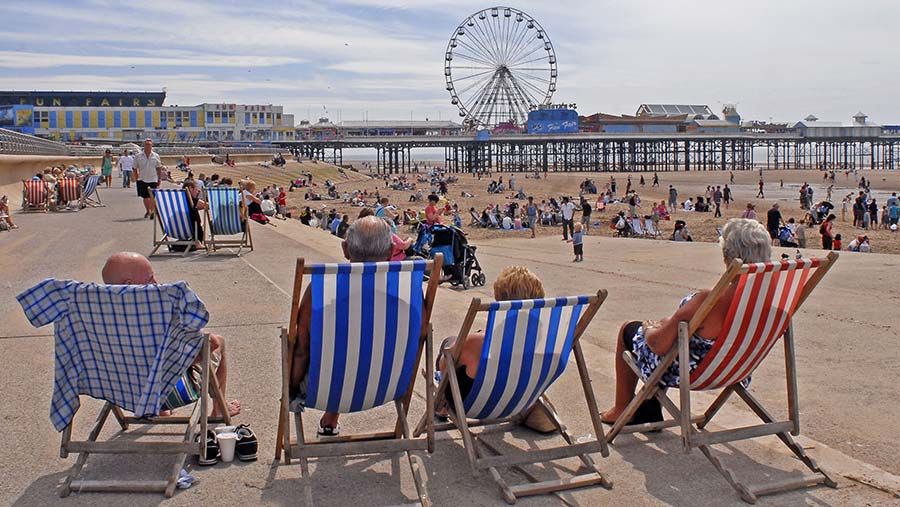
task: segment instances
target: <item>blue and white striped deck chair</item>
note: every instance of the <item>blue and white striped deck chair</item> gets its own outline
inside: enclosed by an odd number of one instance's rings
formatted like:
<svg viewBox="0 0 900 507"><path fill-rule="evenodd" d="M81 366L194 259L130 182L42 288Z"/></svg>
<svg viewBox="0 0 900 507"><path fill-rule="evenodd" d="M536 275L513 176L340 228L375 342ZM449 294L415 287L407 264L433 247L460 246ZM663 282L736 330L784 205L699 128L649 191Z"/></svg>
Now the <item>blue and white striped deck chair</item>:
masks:
<svg viewBox="0 0 900 507"><path fill-rule="evenodd" d="M168 246L181 245L185 247L184 254L188 253L190 246L195 244L195 235L190 214L190 208L186 191L173 189L154 189L156 221L160 228L154 227L153 249L149 256L154 255L161 246Z"/></svg>
<svg viewBox="0 0 900 507"><path fill-rule="evenodd" d="M440 351L445 361L445 374L437 388L436 399L442 400L446 389L450 388L453 401L450 411L452 422L440 425L438 430L457 429L461 432L471 468L477 478L487 468L499 486L506 501L512 504L519 497L546 493L598 484L608 488L612 485L600 472L589 454L599 452L605 457L608 452L596 402L579 340L606 297L607 292L601 289L596 295L483 303L477 298L472 301L455 343ZM557 447L500 454L477 433L470 430L475 426L485 427L483 432L509 429L524 420L532 407L545 410L566 444ZM590 418L597 438L580 443L568 432L544 392L564 371L572 354L575 358ZM573 457L579 458L588 469L588 473L520 485L508 485L498 472L497 467L515 467ZM456 367L466 338L479 314L486 314L487 320L478 371L468 395L463 399L458 386ZM482 444L489 452L485 453L475 442Z"/></svg>
<svg viewBox="0 0 900 507"><path fill-rule="evenodd" d="M206 439L195 440L198 434L205 435L209 422L231 422L226 405L212 369L209 336L201 330L210 318L204 304L185 283L140 285L102 285L66 280L47 279L16 296L28 320L36 327L53 324L55 337L54 393L51 401L50 420L61 433L60 458L67 458L70 452L79 455L58 492L63 498L73 492L160 492L172 497L179 474L189 455L206 455ZM94 480L78 479L90 454L164 455L174 457L164 480ZM169 392L180 385L197 357L200 370L199 403L195 403L189 416L156 416ZM74 418L90 407L80 402L86 395L104 402L87 439L73 440ZM150 441L142 438L146 432L126 433L130 425L165 425L179 425L184 429L177 433L169 431ZM114 434L102 430L111 413L123 432ZM207 392L223 413L223 417L210 417ZM104 433L109 439L97 439Z"/></svg>
<svg viewBox="0 0 900 507"><path fill-rule="evenodd" d="M105 207L100 198L98 189L101 177L101 175L95 174L86 176L85 185L82 195L82 206L99 207Z"/></svg>
<svg viewBox="0 0 900 507"><path fill-rule="evenodd" d="M282 394L275 460L280 460L283 448L286 464L298 456L310 501L307 459L315 457L394 453L406 453L422 505L429 505L423 477L424 467L410 451L417 450L433 451L434 439L433 424L428 427L427 436L414 438L406 418L420 360L424 352L427 371L432 374L432 334L430 320L443 259L439 254L434 259L391 262L305 265L304 259L299 259L296 268L290 327L282 330ZM390 431L308 440L304 437L302 411L295 413L296 442L291 439L288 405L291 362L297 342L298 318L306 314L300 302L309 303L309 367L306 379L305 408L341 413L366 411L393 402L397 416L396 423ZM426 412L433 413L432 389L426 389ZM300 294L305 274L309 276L306 299Z"/></svg>
<svg viewBox="0 0 900 507"><path fill-rule="evenodd" d="M250 221L246 220L243 199L238 188L225 187L211 187L206 189L206 199L208 206L205 214L206 218L206 227L208 238L206 242L210 251L214 251L221 247L238 247L237 255L240 255L242 247L248 247L252 252L253 244L250 229ZM241 234L240 238L232 238L222 239L221 236L233 236Z"/></svg>

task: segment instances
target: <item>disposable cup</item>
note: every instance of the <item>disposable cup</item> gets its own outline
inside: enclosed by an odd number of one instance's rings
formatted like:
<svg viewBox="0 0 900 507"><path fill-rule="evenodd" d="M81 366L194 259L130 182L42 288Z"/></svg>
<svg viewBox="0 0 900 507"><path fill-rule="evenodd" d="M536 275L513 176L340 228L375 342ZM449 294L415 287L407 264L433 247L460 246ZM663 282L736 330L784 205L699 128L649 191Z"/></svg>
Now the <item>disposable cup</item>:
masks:
<svg viewBox="0 0 900 507"><path fill-rule="evenodd" d="M223 462L229 462L233 461L237 438L237 434L232 432L227 432L218 434L217 439L221 454L220 457Z"/></svg>
<svg viewBox="0 0 900 507"><path fill-rule="evenodd" d="M217 435L221 434L222 433L234 433L236 429L236 426L232 426L228 425L228 426L223 425L223 426L216 427L214 430Z"/></svg>

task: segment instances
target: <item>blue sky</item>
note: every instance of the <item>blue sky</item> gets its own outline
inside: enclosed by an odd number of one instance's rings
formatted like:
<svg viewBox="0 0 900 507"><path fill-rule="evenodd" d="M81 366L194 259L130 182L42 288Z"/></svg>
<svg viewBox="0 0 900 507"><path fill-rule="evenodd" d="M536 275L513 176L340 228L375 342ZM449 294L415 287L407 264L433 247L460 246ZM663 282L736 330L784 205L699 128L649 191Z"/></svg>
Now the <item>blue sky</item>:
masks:
<svg viewBox="0 0 900 507"><path fill-rule="evenodd" d="M168 104L219 102L281 104L299 120L327 113L331 119L360 120L367 111L370 119L458 119L444 86L443 57L450 34L468 15L492 5L468 0L397 0L189 1L115 2L106 0L34 1L0 4L0 85L0 89L107 90L168 90ZM794 0L716 1L712 0L526 1L511 4L538 19L553 41L560 67L555 102L577 102L581 113L632 113L644 102L707 103L716 111L726 102L735 102L745 118L796 120L812 112L824 120L847 120L860 109L879 123L900 123L900 101L896 100L900 74L896 28L900 20L900 2L873 0L854 2Z"/></svg>

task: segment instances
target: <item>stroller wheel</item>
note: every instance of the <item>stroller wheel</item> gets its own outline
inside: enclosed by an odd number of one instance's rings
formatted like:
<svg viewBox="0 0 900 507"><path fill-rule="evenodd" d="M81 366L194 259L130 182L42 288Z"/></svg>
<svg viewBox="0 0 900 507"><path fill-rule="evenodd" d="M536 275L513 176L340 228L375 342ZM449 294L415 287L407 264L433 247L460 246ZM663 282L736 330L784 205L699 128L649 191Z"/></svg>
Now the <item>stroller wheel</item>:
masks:
<svg viewBox="0 0 900 507"><path fill-rule="evenodd" d="M479 286L479 277L478 273L472 273L470 277L471 281L471 285L475 287Z"/></svg>
<svg viewBox="0 0 900 507"><path fill-rule="evenodd" d="M470 286L470 281L468 277L464 277L462 281L462 285L465 290L469 289L471 285Z"/></svg>
<svg viewBox="0 0 900 507"><path fill-rule="evenodd" d="M479 272L481 273L478 273L478 285L483 286L485 285L486 281L486 277L483 272Z"/></svg>

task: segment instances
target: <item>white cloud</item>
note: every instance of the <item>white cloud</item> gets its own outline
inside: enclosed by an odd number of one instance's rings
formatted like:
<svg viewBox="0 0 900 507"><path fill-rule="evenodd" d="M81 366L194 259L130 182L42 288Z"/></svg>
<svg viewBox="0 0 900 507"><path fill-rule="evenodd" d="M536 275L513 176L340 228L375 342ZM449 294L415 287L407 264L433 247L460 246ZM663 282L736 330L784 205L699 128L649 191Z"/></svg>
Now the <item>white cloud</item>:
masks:
<svg viewBox="0 0 900 507"><path fill-rule="evenodd" d="M271 56L199 54L179 51L180 56L162 56L156 57L83 55L51 53L0 51L0 67L15 68L49 68L63 66L89 66L116 67L149 65L158 66L221 67L265 67L301 63L306 61L300 58Z"/></svg>

